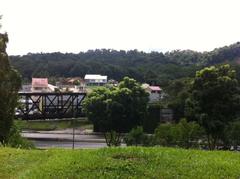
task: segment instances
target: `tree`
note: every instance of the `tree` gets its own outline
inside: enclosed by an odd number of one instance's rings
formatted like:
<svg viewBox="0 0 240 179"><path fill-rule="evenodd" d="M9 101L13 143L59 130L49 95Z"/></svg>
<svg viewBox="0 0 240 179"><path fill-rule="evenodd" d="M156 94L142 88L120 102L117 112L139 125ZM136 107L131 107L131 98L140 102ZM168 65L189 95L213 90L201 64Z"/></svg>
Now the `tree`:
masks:
<svg viewBox="0 0 240 179"><path fill-rule="evenodd" d="M112 141L107 139L107 133L110 132L115 131L117 135L117 141L120 137L120 134L124 132L129 132L133 128L139 125L142 125L144 117L146 116L147 109L148 95L135 80L127 77L125 77L118 87L108 89L104 87L96 89L84 100L83 104L84 110L89 120L93 122L95 131L104 132L106 141Z"/></svg>
<svg viewBox="0 0 240 179"><path fill-rule="evenodd" d="M133 127L140 126L142 125L143 121L146 116L147 112L147 104L149 99L148 96L149 95L141 86L137 81L131 78L127 77L125 77L119 84L118 88L120 92L119 99L120 103L123 104L124 107L126 111L123 115L126 119L128 121L128 125L124 126L126 127L125 132L130 131ZM128 94L122 93L124 92ZM128 93L127 92L128 89Z"/></svg>
<svg viewBox="0 0 240 179"><path fill-rule="evenodd" d="M239 97L238 82L236 78L236 72L231 69L230 65L221 65L223 66L216 67L214 66L202 69L201 71L197 71L191 90L192 94L191 98L188 101L188 114L199 121L199 122L204 128L206 132L209 146L210 149L215 149L217 142L224 137L224 131L228 124L236 117L236 113L239 109L240 99Z"/></svg>
<svg viewBox="0 0 240 179"><path fill-rule="evenodd" d="M167 107L171 108L173 111L173 119L178 122L180 119L185 117L185 103L186 99L190 96L189 91L190 85L192 82L192 78L182 78L184 79L180 79L172 81L166 89L166 91L168 94L167 98L165 99L165 103L167 103Z"/></svg>
<svg viewBox="0 0 240 179"><path fill-rule="evenodd" d="M6 43L8 42L8 38L7 34L1 34L0 32L0 143L8 142L8 138L9 136L10 130L13 124L13 120L15 112L15 107L17 106L18 96L18 91L21 85L21 79L19 74L10 66L8 56L6 52Z"/></svg>
<svg viewBox="0 0 240 179"><path fill-rule="evenodd" d="M108 117L107 110L107 105L110 94L110 90L104 87L101 88L98 88L93 90L93 92L89 94L85 100L83 102L83 110L90 121L92 121L94 125L94 131L97 132L102 131L100 132L105 132L109 131L108 126L112 124L106 122L108 121L107 118Z"/></svg>

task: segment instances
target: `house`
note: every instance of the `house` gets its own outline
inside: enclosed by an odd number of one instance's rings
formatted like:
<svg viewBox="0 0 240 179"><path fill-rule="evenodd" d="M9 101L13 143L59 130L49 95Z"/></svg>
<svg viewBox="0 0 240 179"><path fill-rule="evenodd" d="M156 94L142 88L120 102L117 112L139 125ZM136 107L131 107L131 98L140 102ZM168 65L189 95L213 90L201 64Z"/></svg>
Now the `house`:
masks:
<svg viewBox="0 0 240 179"><path fill-rule="evenodd" d="M143 84L142 86L146 91L147 92L149 93L149 102L152 103L157 102L161 99L162 93L162 89L158 86L151 86L147 84Z"/></svg>
<svg viewBox="0 0 240 179"><path fill-rule="evenodd" d="M98 74L86 74L84 78L86 84L90 86L101 86L106 84L107 82L107 76L103 76Z"/></svg>
<svg viewBox="0 0 240 179"><path fill-rule="evenodd" d="M32 78L32 85L31 92L54 92L57 87L50 84L48 84L48 79L46 78Z"/></svg>
<svg viewBox="0 0 240 179"><path fill-rule="evenodd" d="M147 89L147 90L149 93L150 94L149 97L150 102L156 102L160 100L161 98L161 93L162 89L158 86L149 86Z"/></svg>
<svg viewBox="0 0 240 179"><path fill-rule="evenodd" d="M60 81L56 82L56 86L58 86L61 92L84 92L86 91L85 82L82 78L78 77L74 77L70 78L62 78L58 80Z"/></svg>
<svg viewBox="0 0 240 179"><path fill-rule="evenodd" d="M34 92L48 92L48 79L46 78L32 78L32 87L31 91Z"/></svg>

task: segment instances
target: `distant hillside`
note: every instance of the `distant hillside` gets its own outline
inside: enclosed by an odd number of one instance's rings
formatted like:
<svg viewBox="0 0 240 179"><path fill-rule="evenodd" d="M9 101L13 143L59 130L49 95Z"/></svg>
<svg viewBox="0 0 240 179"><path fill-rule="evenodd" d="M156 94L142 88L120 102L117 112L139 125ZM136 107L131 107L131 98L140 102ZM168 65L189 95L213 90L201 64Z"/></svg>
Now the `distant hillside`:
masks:
<svg viewBox="0 0 240 179"><path fill-rule="evenodd" d="M90 50L86 52L81 52L77 54L69 53L62 53L58 52L54 53L45 53L29 54L21 56L10 56L11 63L22 75L25 80L30 80L32 76L37 77L70 77L79 76L83 77L87 73L100 74L107 75L111 78L119 80L125 76L129 76L138 80L138 81L164 85L170 80L171 80L194 75L196 70L200 69L205 66L223 63L229 63L236 64L240 63L240 42L227 46L215 49L212 51L202 53L190 50L176 50L164 53L156 52L147 53L134 50L129 51L105 49Z"/></svg>

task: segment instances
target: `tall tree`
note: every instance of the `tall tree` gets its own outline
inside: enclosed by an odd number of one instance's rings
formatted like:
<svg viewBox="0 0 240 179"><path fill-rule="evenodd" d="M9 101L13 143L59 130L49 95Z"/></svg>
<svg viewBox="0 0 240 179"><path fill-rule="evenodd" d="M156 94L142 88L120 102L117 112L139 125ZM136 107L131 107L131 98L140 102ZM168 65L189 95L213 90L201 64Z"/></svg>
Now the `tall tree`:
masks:
<svg viewBox="0 0 240 179"><path fill-rule="evenodd" d="M199 121L201 125L205 128L208 137L209 149L215 149L216 143L223 138L224 131L228 124L236 117L240 102L238 86L238 82L236 78L236 72L228 65L224 65L217 67L214 66L209 67L197 72L192 87L192 95L191 100L188 100L188 107L190 114L194 115Z"/></svg>
<svg viewBox="0 0 240 179"><path fill-rule="evenodd" d="M19 74L10 66L8 56L6 52L6 45L8 41L8 37L7 34L4 34L0 33L0 143L3 143L8 141L9 134L13 121L15 108L17 105L18 95L18 91L21 85L21 79Z"/></svg>
<svg viewBox="0 0 240 179"><path fill-rule="evenodd" d="M180 79L174 80L170 83L166 89L165 89L168 94L166 98L163 100L163 104L166 103L168 107L172 109L173 111L173 119L176 121L180 121L180 119L185 117L185 103L186 99L190 96L189 91L190 85L192 82L192 78L182 78L184 79Z"/></svg>
<svg viewBox="0 0 240 179"><path fill-rule="evenodd" d="M127 77L125 77L122 82L120 82L119 86L114 88L109 89L105 88L96 89L85 99L83 104L87 117L92 121L94 125L94 129L105 133L107 132L114 131L119 134L123 132L129 132L132 128L142 124L144 118L146 114L147 110L148 95L135 80Z"/></svg>

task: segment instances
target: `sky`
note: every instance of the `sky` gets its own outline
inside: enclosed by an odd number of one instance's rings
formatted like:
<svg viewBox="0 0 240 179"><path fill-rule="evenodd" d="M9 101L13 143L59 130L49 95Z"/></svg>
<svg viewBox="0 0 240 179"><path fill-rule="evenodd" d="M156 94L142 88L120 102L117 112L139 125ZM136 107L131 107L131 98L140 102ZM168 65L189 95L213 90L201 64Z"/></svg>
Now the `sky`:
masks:
<svg viewBox="0 0 240 179"><path fill-rule="evenodd" d="M29 53L52 52L69 52L77 53L81 51L86 51L90 49L99 49L103 48L121 50L127 50L136 49L147 52L154 51L160 51L164 52L179 49L189 49L199 51L208 51L240 41L240 0L0 0L0 12L2 19L0 22L2 25L0 32L7 32L9 36L9 41L7 51L9 55L21 55Z"/></svg>

